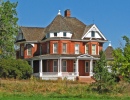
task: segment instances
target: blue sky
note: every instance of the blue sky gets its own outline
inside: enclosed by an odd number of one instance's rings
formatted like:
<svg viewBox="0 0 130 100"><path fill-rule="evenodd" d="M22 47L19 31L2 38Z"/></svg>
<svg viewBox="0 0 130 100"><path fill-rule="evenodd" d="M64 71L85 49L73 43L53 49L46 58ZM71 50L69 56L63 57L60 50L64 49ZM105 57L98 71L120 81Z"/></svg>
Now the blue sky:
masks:
<svg viewBox="0 0 130 100"><path fill-rule="evenodd" d="M113 47L115 48L120 46L120 43L123 43L122 36L126 35L127 36L130 38L130 0L11 0L9 1L14 2L18 1L17 11L19 20L18 23L19 26L26 26L41 27L45 27L54 19L58 12L58 10L61 10L61 14L64 15L64 10L69 9L71 10L71 16L77 18L83 22L87 25L92 24L94 23L109 41L111 41ZM104 44L104 49L108 46L108 42Z"/></svg>

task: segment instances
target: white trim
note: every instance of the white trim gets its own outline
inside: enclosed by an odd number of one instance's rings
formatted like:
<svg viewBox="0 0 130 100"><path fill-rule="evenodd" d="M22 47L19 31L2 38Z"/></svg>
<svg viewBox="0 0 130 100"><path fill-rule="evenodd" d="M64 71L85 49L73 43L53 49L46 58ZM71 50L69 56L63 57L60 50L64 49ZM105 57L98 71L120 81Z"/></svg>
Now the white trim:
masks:
<svg viewBox="0 0 130 100"><path fill-rule="evenodd" d="M75 45L75 54L79 54L80 50L80 44L76 43L78 44L76 44ZM77 48L76 45L78 46ZM77 50L76 51L76 49L77 49Z"/></svg>
<svg viewBox="0 0 130 100"><path fill-rule="evenodd" d="M104 39L105 40L107 40L105 37L97 27L95 24L87 31L87 33L83 35L81 39L85 39L84 38L93 28L94 26L96 29L99 33Z"/></svg>

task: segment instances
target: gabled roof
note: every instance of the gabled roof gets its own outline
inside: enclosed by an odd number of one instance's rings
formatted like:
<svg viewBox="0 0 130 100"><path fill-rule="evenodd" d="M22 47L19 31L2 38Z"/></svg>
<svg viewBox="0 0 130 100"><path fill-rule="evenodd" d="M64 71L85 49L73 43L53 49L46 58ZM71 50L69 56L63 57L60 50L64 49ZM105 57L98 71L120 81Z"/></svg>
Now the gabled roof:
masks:
<svg viewBox="0 0 130 100"><path fill-rule="evenodd" d="M45 33L44 32L44 28L34 27L20 27L21 30L26 41L37 41L42 40L43 36L44 38Z"/></svg>
<svg viewBox="0 0 130 100"><path fill-rule="evenodd" d="M106 59L110 60L108 59L113 59L113 54L112 56L113 48L112 46L108 46L105 51L105 52Z"/></svg>
<svg viewBox="0 0 130 100"><path fill-rule="evenodd" d="M59 15L57 15L51 23L46 27L45 32L47 33L54 32L67 31L72 31L69 27L66 21L63 16Z"/></svg>

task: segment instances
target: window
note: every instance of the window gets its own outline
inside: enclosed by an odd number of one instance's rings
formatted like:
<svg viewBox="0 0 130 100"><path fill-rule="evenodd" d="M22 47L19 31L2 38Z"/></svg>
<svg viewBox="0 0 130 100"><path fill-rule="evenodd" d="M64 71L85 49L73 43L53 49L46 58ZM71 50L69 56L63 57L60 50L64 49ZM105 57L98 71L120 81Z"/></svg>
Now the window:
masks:
<svg viewBox="0 0 130 100"><path fill-rule="evenodd" d="M62 72L66 72L67 66L67 61L63 60L62 63Z"/></svg>
<svg viewBox="0 0 130 100"><path fill-rule="evenodd" d="M42 53L42 44L40 44L40 56Z"/></svg>
<svg viewBox="0 0 130 100"><path fill-rule="evenodd" d="M65 43L63 43L62 51L63 53L67 53L67 44Z"/></svg>
<svg viewBox="0 0 130 100"><path fill-rule="evenodd" d="M85 62L85 72L89 72L89 62Z"/></svg>
<svg viewBox="0 0 130 100"><path fill-rule="evenodd" d="M48 34L47 32L46 38L49 38L50 36L49 32Z"/></svg>
<svg viewBox="0 0 130 100"><path fill-rule="evenodd" d="M57 32L54 32L54 37L57 37Z"/></svg>
<svg viewBox="0 0 130 100"><path fill-rule="evenodd" d="M91 37L95 37L95 31L92 31L91 33Z"/></svg>
<svg viewBox="0 0 130 100"><path fill-rule="evenodd" d="M79 44L75 44L75 54L79 54Z"/></svg>
<svg viewBox="0 0 130 100"><path fill-rule="evenodd" d="M94 69L96 66L96 61L93 61L93 71L94 73Z"/></svg>
<svg viewBox="0 0 130 100"><path fill-rule="evenodd" d="M56 42L55 44L54 42L53 47L53 53L57 53L57 47L58 47Z"/></svg>
<svg viewBox="0 0 130 100"><path fill-rule="evenodd" d="M53 72L58 72L58 64L57 60L54 60L53 63Z"/></svg>
<svg viewBox="0 0 130 100"><path fill-rule="evenodd" d="M88 54L89 52L89 47L87 43L85 46L85 53Z"/></svg>
<svg viewBox="0 0 130 100"><path fill-rule="evenodd" d="M47 53L49 53L49 43L47 43Z"/></svg>
<svg viewBox="0 0 130 100"><path fill-rule="evenodd" d="M96 45L94 44L92 44L92 55L96 55Z"/></svg>
<svg viewBox="0 0 130 100"><path fill-rule="evenodd" d="M25 55L24 54L24 46L21 46L21 56Z"/></svg>
<svg viewBox="0 0 130 100"><path fill-rule="evenodd" d="M66 32L63 32L63 36L66 37Z"/></svg>
<svg viewBox="0 0 130 100"><path fill-rule="evenodd" d="M27 55L30 56L32 55L32 47L29 43L27 46Z"/></svg>

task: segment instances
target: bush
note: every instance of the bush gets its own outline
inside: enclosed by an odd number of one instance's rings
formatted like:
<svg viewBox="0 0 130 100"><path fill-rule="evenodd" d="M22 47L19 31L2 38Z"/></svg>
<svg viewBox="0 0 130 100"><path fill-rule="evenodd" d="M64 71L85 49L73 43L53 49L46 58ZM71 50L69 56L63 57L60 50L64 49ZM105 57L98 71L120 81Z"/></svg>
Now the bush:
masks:
<svg viewBox="0 0 130 100"><path fill-rule="evenodd" d="M0 77L5 78L15 78L16 79L17 78L22 79L26 79L31 77L32 71L32 70L31 66L27 63L28 62L20 59L16 60L17 59L0 59Z"/></svg>

